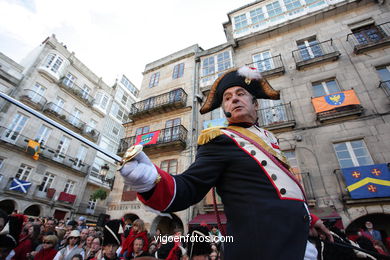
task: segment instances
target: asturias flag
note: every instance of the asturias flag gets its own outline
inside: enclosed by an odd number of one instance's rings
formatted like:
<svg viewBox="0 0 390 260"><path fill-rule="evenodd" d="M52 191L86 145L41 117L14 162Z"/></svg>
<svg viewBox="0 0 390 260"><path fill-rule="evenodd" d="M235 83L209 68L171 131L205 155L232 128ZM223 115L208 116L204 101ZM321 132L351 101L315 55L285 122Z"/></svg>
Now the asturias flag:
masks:
<svg viewBox="0 0 390 260"><path fill-rule="evenodd" d="M311 99L316 113L332 110L338 107L341 107L349 105L356 105L360 104L360 102L357 97L353 89L341 92L335 93L328 95L315 98Z"/></svg>
<svg viewBox="0 0 390 260"><path fill-rule="evenodd" d="M143 145L153 144L157 143L160 131L159 129L158 131L156 131L148 133L141 135L136 136L136 141L134 145L140 144Z"/></svg>
<svg viewBox="0 0 390 260"><path fill-rule="evenodd" d="M28 190L32 184L31 182L20 180L16 178L15 177L12 181L12 182L9 189L12 190L18 191L23 193L27 193Z"/></svg>
<svg viewBox="0 0 390 260"><path fill-rule="evenodd" d="M356 167L346 168L341 169L343 173L347 186L348 191L350 192L351 198L356 199L378 197L390 197L390 172L389 168L387 164L375 164L377 165L372 165Z"/></svg>

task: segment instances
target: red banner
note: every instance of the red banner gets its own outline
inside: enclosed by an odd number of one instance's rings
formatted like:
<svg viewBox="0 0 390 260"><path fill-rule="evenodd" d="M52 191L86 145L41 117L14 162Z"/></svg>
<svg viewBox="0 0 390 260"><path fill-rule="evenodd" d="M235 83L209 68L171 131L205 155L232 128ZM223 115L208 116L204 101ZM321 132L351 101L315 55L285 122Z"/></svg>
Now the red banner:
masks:
<svg viewBox="0 0 390 260"><path fill-rule="evenodd" d="M74 202L76 199L76 195L70 194L65 192L61 192L58 198L59 201L69 202L70 203L74 203Z"/></svg>
<svg viewBox="0 0 390 260"><path fill-rule="evenodd" d="M337 108L337 107L341 107L349 105L357 105L361 103L358 99L354 90L346 90L348 91L339 92L328 95L315 98L312 99L312 102L315 109L315 112L318 113L331 110Z"/></svg>
<svg viewBox="0 0 390 260"><path fill-rule="evenodd" d="M159 129L158 131L156 131L140 135L136 136L136 140L135 145L140 144L142 145L155 144L157 143L160 131Z"/></svg>

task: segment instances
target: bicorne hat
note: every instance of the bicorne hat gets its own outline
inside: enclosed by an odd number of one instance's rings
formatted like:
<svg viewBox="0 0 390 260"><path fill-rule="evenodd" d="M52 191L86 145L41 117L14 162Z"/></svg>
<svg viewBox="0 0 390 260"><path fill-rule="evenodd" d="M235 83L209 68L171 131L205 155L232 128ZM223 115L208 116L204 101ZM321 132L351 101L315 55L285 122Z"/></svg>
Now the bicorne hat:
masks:
<svg viewBox="0 0 390 260"><path fill-rule="evenodd" d="M221 106L223 95L224 92L229 88L237 86L243 87L257 99L271 99L276 100L280 99L280 92L273 89L266 79L262 77L260 72L257 69L244 66L240 68L234 68L229 70L218 78L213 84L208 95L206 100L203 106L201 107L200 112L202 114L209 112Z"/></svg>
<svg viewBox="0 0 390 260"><path fill-rule="evenodd" d="M104 233L103 246L108 245L116 245L120 246L121 244L121 235L123 232L123 230L121 224L122 224L121 220L111 220L105 224L104 229Z"/></svg>

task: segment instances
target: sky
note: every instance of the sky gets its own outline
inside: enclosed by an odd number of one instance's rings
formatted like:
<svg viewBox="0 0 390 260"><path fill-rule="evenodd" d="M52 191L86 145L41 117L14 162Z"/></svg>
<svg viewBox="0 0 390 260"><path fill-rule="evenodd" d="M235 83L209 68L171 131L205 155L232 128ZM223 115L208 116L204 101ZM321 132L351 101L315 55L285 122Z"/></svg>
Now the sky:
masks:
<svg viewBox="0 0 390 260"><path fill-rule="evenodd" d="M228 20L227 13L255 0L158 0L141 1L127 0L0 0L0 51L18 63L31 51L42 43L46 37L55 34L58 41L64 43L70 52L75 52L76 57L98 76L103 78L105 83L111 86L120 75L125 74L139 89L142 79L142 75L145 65L194 44L198 44L205 50L226 42L222 24Z"/></svg>

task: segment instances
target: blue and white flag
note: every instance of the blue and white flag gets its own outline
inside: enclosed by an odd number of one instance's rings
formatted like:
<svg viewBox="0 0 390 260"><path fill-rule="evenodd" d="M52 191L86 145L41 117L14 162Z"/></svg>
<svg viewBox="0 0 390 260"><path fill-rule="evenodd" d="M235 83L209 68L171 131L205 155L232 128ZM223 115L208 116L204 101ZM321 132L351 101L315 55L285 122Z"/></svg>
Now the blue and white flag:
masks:
<svg viewBox="0 0 390 260"><path fill-rule="evenodd" d="M30 182L21 180L14 178L11 184L9 189L11 190L18 191L23 193L27 193L32 183Z"/></svg>

